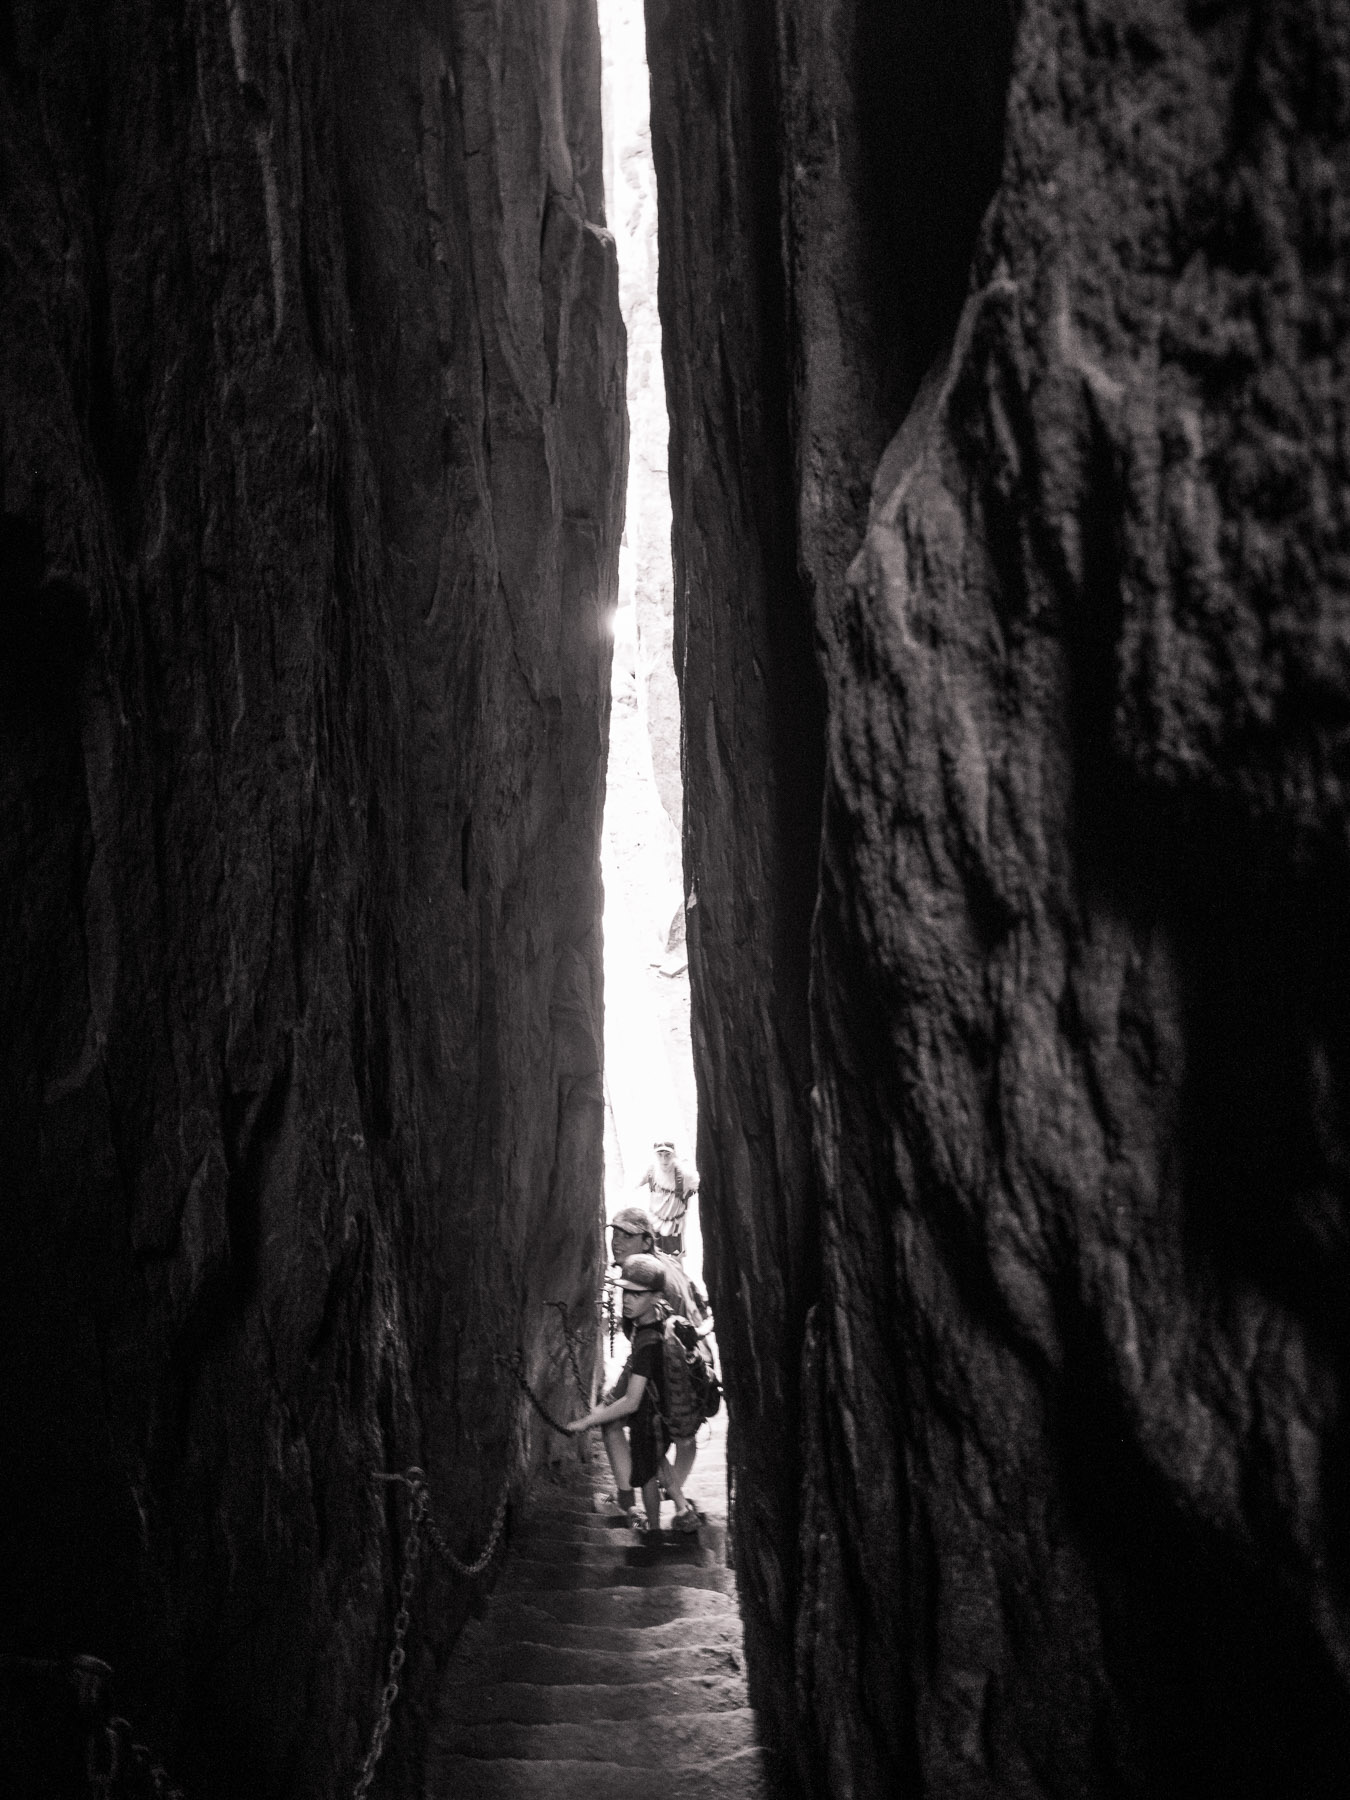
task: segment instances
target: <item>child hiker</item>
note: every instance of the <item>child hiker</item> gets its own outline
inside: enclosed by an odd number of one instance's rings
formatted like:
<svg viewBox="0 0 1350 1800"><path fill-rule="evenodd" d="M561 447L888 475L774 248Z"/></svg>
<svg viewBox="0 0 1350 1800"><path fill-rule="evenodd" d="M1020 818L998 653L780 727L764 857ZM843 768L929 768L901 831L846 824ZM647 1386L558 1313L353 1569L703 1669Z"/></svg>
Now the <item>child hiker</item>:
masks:
<svg viewBox="0 0 1350 1800"><path fill-rule="evenodd" d="M661 1264L654 1255L636 1254L623 1261L619 1282L624 1315L633 1325L631 1372L622 1395L569 1422L567 1429L573 1435L591 1427L626 1419L629 1425L632 1488L641 1489L649 1530L658 1530L662 1480L676 1507L675 1530L696 1531L699 1523L697 1513L685 1497L673 1465L663 1460L671 1441L664 1420L664 1394L662 1322L669 1309L663 1302L665 1275Z"/></svg>

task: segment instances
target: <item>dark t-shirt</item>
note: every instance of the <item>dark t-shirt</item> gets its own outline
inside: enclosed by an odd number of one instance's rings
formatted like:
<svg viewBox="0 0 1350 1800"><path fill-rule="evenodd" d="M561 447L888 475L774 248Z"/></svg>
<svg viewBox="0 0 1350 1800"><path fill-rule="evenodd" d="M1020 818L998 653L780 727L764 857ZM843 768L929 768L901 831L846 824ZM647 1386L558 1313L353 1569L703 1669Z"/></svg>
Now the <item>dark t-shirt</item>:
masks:
<svg viewBox="0 0 1350 1800"><path fill-rule="evenodd" d="M630 1446L632 1454L633 1486L640 1486L658 1472L659 1461L668 1440L657 1414L657 1406L664 1410L663 1357L662 1333L658 1326L639 1327L633 1339L632 1373L645 1378L646 1383L640 1403L630 1420Z"/></svg>
<svg viewBox="0 0 1350 1800"><path fill-rule="evenodd" d="M633 1355L631 1361L632 1373L645 1378L648 1384L636 1415L640 1420L645 1412L650 1416L653 1397L663 1411L663 1383L664 1361L661 1332L656 1327L641 1328L635 1335Z"/></svg>

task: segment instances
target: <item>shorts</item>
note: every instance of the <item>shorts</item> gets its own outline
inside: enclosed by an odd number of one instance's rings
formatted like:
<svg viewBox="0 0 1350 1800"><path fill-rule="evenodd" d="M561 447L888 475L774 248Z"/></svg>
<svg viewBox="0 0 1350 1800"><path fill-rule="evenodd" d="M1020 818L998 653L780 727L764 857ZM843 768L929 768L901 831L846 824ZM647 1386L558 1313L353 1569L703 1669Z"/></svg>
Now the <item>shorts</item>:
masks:
<svg viewBox="0 0 1350 1800"><path fill-rule="evenodd" d="M658 1234L655 1239L656 1248L663 1253L676 1257L682 1257L682 1232L667 1236Z"/></svg>
<svg viewBox="0 0 1350 1800"><path fill-rule="evenodd" d="M630 1427L631 1485L638 1490L659 1474L669 1442L662 1425L652 1409L643 1404L639 1409Z"/></svg>

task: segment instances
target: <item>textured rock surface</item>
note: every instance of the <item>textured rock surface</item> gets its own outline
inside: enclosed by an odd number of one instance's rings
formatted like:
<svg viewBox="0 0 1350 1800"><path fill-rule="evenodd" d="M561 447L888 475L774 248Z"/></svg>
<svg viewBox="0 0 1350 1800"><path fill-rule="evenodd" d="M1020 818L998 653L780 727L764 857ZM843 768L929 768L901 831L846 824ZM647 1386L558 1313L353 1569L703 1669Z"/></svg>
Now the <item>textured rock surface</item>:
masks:
<svg viewBox="0 0 1350 1800"><path fill-rule="evenodd" d="M464 1631L449 1665L429 1763L428 1796L540 1796L553 1800L620 1800L638 1790L654 1789L682 1800L763 1800L771 1785L744 1683L734 1580L726 1564L726 1526L704 1518L697 1534L651 1533L639 1543L616 1507L598 1514L590 1488L574 1468L568 1481L539 1480L529 1496L527 1517L484 1616ZM709 1490L702 1469L697 1481L696 1505Z"/></svg>
<svg viewBox="0 0 1350 1800"><path fill-rule="evenodd" d="M1000 177L1003 61L997 8L840 9L673 7L651 0L662 231L663 311L674 423L677 601L685 643L687 853L701 902L692 956L713 1290L762 1342L789 1346L820 1269L798 1394L758 1388L744 1337L726 1345L737 1408L738 1559L757 1704L796 1656L796 1715L778 1710L806 1787L832 1795L1329 1794L1350 1764L1345 1281L1350 1240L1350 1043L1347 1039L1347 232L1350 18L1346 8L1027 3L1016 20ZM829 711L811 1076L776 1051L768 1019L792 1011L768 901L775 814L749 800L767 777L809 812L817 790L786 780L768 731L794 679L767 659L772 605L787 615L812 598ZM754 407L767 346L781 326L795 401L776 438ZM879 113L872 99L893 56L923 103ZM813 1074L818 1218L808 1200L799 1107ZM776 1466L784 1416L806 1420L800 1467ZM864 548L861 480L901 419L877 472Z"/></svg>
<svg viewBox="0 0 1350 1800"><path fill-rule="evenodd" d="M784 1451L799 1435L797 1363L814 1273L807 1002L808 932L815 887L822 752L821 693L795 561L792 463L784 385L783 280L777 240L773 40L764 8L651 3L647 8L653 147L661 203L660 300L671 426L670 467L674 527L676 651L684 715L685 851L704 1257L731 1396L728 1455L736 1507L736 1557L754 1701L774 1742L788 1735L791 1712L798 1466Z"/></svg>
<svg viewBox="0 0 1350 1800"><path fill-rule="evenodd" d="M370 1727L389 1635L402 1506L368 1482L372 1467L426 1463L452 1542L480 1539L503 1474L528 1456L530 1427L491 1355L522 1340L546 1386L558 1361L542 1303L594 1291L601 1146L598 838L625 448L623 346L612 245L600 228L599 59L590 0L463 6L225 1L216 6L13 5L0 20L0 1177L7 1649L96 1651L115 1665L119 1700L193 1795L330 1793L352 1779ZM409 1640L407 1746L429 1663L462 1617L466 1590L434 1577Z"/></svg>

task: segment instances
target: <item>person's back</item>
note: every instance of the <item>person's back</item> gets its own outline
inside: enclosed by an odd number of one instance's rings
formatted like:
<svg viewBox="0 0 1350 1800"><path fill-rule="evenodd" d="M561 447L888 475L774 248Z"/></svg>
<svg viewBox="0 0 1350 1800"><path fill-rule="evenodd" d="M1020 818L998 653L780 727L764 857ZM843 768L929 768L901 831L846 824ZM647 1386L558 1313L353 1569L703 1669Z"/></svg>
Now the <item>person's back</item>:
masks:
<svg viewBox="0 0 1350 1800"><path fill-rule="evenodd" d="M654 1252L658 1261L662 1264L665 1282L665 1297L672 1311L688 1320L693 1325L700 1326L708 1316L706 1303L702 1303L696 1285L681 1265L670 1256L658 1250Z"/></svg>

